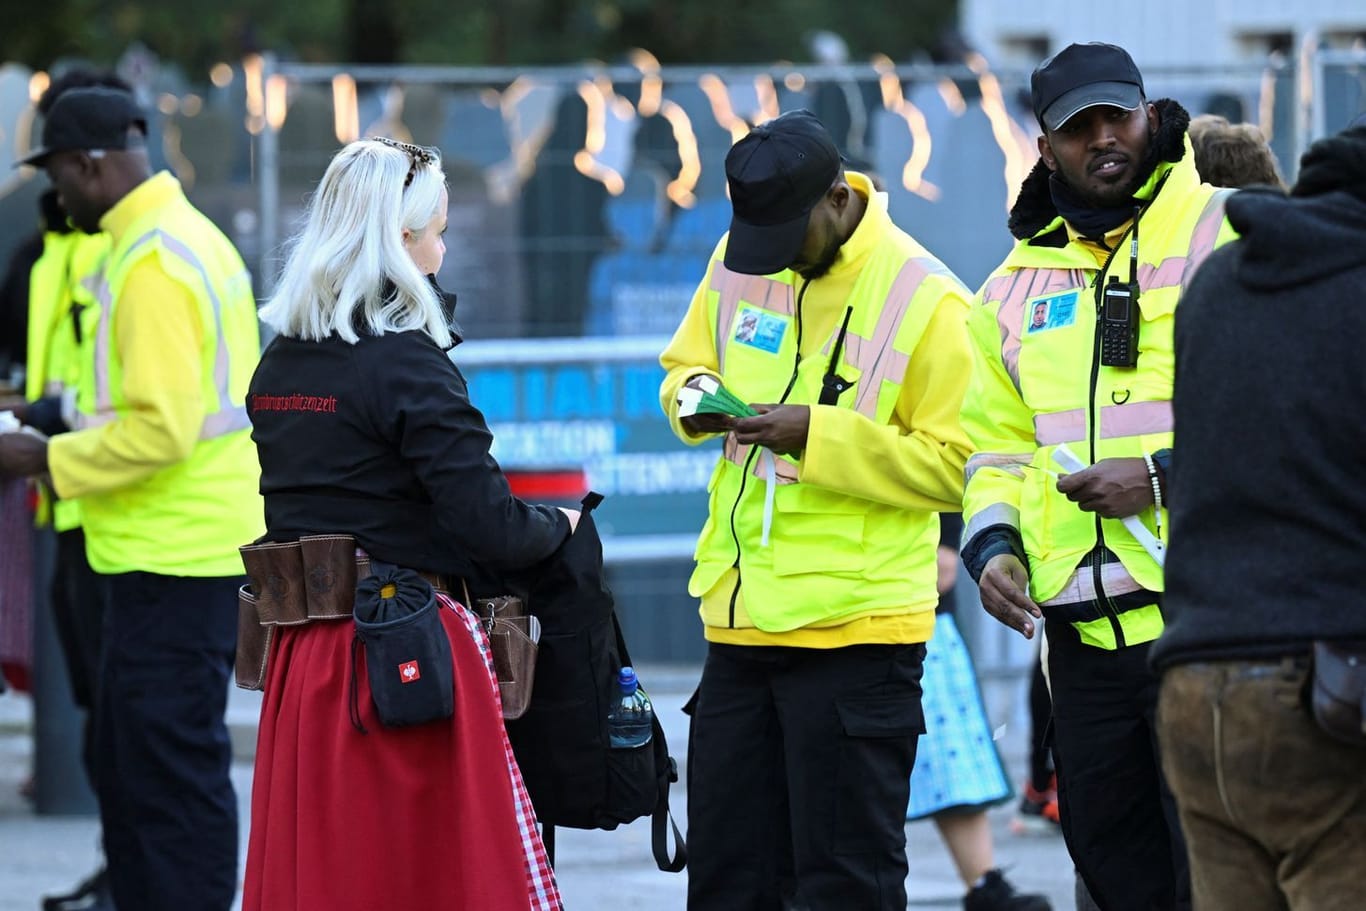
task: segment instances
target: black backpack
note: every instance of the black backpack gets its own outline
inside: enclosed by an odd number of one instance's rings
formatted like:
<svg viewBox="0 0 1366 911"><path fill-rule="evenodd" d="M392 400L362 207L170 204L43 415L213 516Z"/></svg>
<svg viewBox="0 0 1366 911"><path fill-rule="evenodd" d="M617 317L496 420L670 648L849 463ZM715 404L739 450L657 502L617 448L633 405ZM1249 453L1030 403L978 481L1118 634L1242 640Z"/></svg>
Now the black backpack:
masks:
<svg viewBox="0 0 1366 911"><path fill-rule="evenodd" d="M619 668L632 664L603 574L602 546L591 512L603 501L600 493L586 495L576 531L529 583L528 607L542 625L530 707L521 718L507 722L508 734L538 818L543 825L545 846L553 864L554 826L610 830L646 815L652 815L652 852L660 870L679 873L686 864L686 844L670 815L668 800L669 784L678 780L677 764L669 754L665 734L656 715L650 744L632 750L610 749L606 717L610 706L621 697L616 680ZM672 827L676 850L672 858L668 852L668 827Z"/></svg>

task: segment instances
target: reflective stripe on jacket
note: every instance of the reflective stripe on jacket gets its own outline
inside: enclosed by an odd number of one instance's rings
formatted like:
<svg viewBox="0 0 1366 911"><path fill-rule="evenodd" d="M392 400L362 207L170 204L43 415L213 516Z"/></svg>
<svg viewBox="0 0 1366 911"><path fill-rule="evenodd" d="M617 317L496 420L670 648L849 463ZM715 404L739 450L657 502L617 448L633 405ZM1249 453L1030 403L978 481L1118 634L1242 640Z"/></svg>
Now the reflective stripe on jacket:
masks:
<svg viewBox="0 0 1366 911"><path fill-rule="evenodd" d="M708 627L735 627L733 596L730 617L713 613L728 599L706 596L727 576L744 588L745 612L758 630L777 633L837 624L856 617L902 614L921 609L932 613L936 597L937 516L931 512L903 508L799 481L799 462L742 445L728 434L709 485L709 517L698 542L689 593L702 598L704 619ZM829 393L825 405L858 412L876 425L890 424L911 358L939 304L947 297L966 298L962 284L925 250L891 224L879 200L871 200L865 220L881 219L886 225L845 302L848 312L847 331L839 344L841 317L816 354L798 357L803 279L789 270L768 277L733 274L722 265L724 243L715 253L706 287L706 305L716 348L718 371L726 386L744 401L818 405L835 346L840 344L835 371L843 391ZM772 522L765 542L765 512Z"/></svg>
<svg viewBox="0 0 1366 911"><path fill-rule="evenodd" d="M247 386L259 357L259 329L249 275L238 253L222 232L188 202L175 179L163 172L134 190L141 206L130 227L117 237L96 295L100 310L97 328L87 343L76 399L78 429L97 427L122 417L127 409L122 394L123 369L114 330L124 282L136 266L154 257L157 268L192 296L202 329L200 390L205 415L197 443L185 460L165 466L137 484L81 497L90 563L99 572L147 571L183 576L230 576L242 571L236 548L257 536L264 522L258 487L259 472L244 405Z"/></svg>
<svg viewBox="0 0 1366 911"><path fill-rule="evenodd" d="M100 281L109 249L109 236L103 233L93 235L78 231L64 233L48 231L44 235L43 252L30 271L25 397L31 401L42 397L59 396L78 387L81 367L80 347L83 340L92 334L100 316L95 291ZM65 531L80 526L79 500L52 499L45 486L41 486L37 519L41 526L50 519L55 531Z"/></svg>
<svg viewBox="0 0 1366 911"><path fill-rule="evenodd" d="M1092 251L1073 238L1061 247L1021 240L980 291L968 318L975 359L973 383L964 406L964 425L975 446L965 472L964 547L993 526L1004 525L1019 531L1028 562L1031 596L1046 608L1095 595L1099 576L1101 606L1112 596L1140 590L1162 592L1162 570L1118 520L1102 519L1081 510L1056 489L1055 449L1064 443L1085 465L1115 457L1141 457L1172 445L1173 317L1182 290L1204 257L1234 235L1222 215L1226 193L1199 182L1188 147L1184 160L1158 169L1147 186L1158 191L1139 221L1138 270L1140 320L1136 369L1102 366L1099 358L1098 289L1113 275L1127 282L1130 266L1128 234L1103 275ZM1111 609L1103 619L1075 624L1087 642L1105 649L1152 640L1162 631L1160 611L1149 603L1127 611ZM1085 559L1102 540L1120 561L1101 570ZM1031 240L1056 232L1063 225L1059 218ZM1140 518L1150 530L1156 526L1151 506Z"/></svg>

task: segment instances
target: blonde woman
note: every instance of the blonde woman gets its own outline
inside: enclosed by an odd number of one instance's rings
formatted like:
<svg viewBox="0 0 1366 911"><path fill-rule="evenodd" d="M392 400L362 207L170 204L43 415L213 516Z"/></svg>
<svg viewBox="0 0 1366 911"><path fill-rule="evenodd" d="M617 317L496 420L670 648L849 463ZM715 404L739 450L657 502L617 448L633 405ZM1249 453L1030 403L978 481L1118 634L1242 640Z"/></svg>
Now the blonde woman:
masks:
<svg viewBox="0 0 1366 911"><path fill-rule="evenodd" d="M448 196L436 151L377 138L350 143L336 155L322 178L275 293L260 315L277 333L252 381L248 403L261 464L268 542L291 542L308 535L349 534L372 559L437 576L466 579L475 595L496 593L503 575L530 568L551 555L572 532L578 514L515 499L489 450L492 436L446 351L459 340L433 277L442 265ZM518 770L506 739L486 639L469 611L442 593L438 606L454 665L453 717L408 727L385 727L376 716L366 672L357 673L350 618L276 627L266 670L243 904L244 910L401 908L558 909L561 905Z"/></svg>

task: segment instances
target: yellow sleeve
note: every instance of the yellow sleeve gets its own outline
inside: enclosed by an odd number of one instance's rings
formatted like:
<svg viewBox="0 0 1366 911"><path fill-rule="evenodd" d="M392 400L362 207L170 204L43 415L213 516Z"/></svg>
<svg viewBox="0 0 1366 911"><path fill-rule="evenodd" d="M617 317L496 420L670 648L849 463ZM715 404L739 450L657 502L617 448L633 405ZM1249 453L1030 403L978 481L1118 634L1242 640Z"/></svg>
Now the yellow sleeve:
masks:
<svg viewBox="0 0 1366 911"><path fill-rule="evenodd" d="M812 405L807 447L799 462L799 481L895 506L926 511L958 511L961 503L964 464L970 450L969 441L960 424L960 410L970 375L970 356L965 324L967 304L961 291L949 289L940 298L923 335L911 357L890 424L879 425L855 410L840 407Z"/></svg>
<svg viewBox="0 0 1366 911"><path fill-rule="evenodd" d="M973 455L968 468L963 501L964 543L991 525L1004 524L1019 530L1019 505L1025 465L1030 463L1036 448L1032 413L1021 397L1002 360L1001 334L997 321L997 308L979 300L971 307L968 322L973 358L972 380L962 410L963 425L972 443Z"/></svg>
<svg viewBox="0 0 1366 911"><path fill-rule="evenodd" d="M724 237L710 258L706 274L696 290L682 321L660 357L660 363L667 373L660 387L660 402L674 432L685 443L695 445L720 434L691 435L682 427L678 414L677 394L690 377L706 374L720 379L719 361L707 298L711 282L711 272L724 250Z"/></svg>
<svg viewBox="0 0 1366 911"><path fill-rule="evenodd" d="M122 395L127 407L124 414L108 424L52 437L49 447L49 467L57 493L66 499L111 491L137 483L165 467L187 458L196 444L206 412L202 389L201 351L205 334L192 294L161 270L155 257L148 257L130 271L116 306L112 335L122 369Z"/></svg>

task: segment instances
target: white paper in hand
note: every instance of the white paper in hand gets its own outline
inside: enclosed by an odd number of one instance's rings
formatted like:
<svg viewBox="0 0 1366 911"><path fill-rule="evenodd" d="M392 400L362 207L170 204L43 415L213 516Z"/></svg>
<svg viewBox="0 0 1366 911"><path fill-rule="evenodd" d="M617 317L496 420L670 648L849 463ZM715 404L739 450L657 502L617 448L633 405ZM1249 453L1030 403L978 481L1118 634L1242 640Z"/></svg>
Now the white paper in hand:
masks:
<svg viewBox="0 0 1366 911"><path fill-rule="evenodd" d="M1136 515L1120 519L1123 525L1160 567L1164 566L1165 558L1165 546L1142 523ZM1063 443L1056 447L1052 454L1053 460L1061 467L1070 472L1080 471L1088 467Z"/></svg>
<svg viewBox="0 0 1366 911"><path fill-rule="evenodd" d="M702 390L684 387L679 392L677 399L679 406L678 416L681 418L696 415L703 394Z"/></svg>

